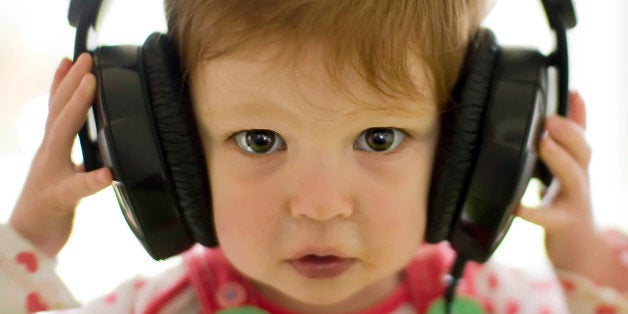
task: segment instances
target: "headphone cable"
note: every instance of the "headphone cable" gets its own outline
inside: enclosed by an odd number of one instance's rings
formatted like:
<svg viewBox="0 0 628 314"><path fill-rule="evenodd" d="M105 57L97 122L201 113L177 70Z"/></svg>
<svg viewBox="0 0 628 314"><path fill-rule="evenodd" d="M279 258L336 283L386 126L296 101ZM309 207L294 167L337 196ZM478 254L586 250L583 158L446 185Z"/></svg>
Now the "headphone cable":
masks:
<svg viewBox="0 0 628 314"><path fill-rule="evenodd" d="M455 297L456 288L461 280L462 275L467 261L466 257L459 255L456 258L448 276L446 277L448 285L445 294L445 314L453 314L452 309L453 304Z"/></svg>

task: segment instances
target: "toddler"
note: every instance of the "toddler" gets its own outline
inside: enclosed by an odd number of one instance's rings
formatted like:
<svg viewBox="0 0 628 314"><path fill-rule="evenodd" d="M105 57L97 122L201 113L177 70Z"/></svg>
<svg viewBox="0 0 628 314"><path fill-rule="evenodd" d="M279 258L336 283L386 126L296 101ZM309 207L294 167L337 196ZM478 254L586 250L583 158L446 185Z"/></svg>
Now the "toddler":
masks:
<svg viewBox="0 0 628 314"><path fill-rule="evenodd" d="M485 1L277 0L269 1L165 0L170 37L178 46L206 159L219 248L196 248L184 253L184 263L154 278L130 280L108 295L80 307L54 273L54 256L61 250L70 235L75 204L82 198L111 185L112 175L108 168L86 172L70 163L70 149L97 89L90 55L84 54L74 63L62 60L52 84L46 133L8 225L1 227L0 260L0 312L14 313L69 309L76 313L443 313L443 295L454 254L445 244L429 245L424 243L429 184L439 134L440 118L462 65L468 45L487 9ZM458 313L628 313L628 269L619 256L628 249L628 240L619 234L597 232L592 219L587 174L590 152L584 137L585 117L583 100L573 92L569 117L550 116L546 123L547 135L540 141L540 156L561 184L547 194L542 209L519 208L518 216L545 227L547 251L558 277L538 280L490 263L467 265L453 308Z"/></svg>

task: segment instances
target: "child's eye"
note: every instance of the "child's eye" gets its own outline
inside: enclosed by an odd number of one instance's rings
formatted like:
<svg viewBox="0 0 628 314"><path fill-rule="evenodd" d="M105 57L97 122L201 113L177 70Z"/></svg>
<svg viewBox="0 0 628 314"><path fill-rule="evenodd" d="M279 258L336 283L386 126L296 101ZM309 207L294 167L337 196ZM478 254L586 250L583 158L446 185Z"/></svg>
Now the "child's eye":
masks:
<svg viewBox="0 0 628 314"><path fill-rule="evenodd" d="M285 149L285 143L281 137L276 132L269 130L247 130L239 133L234 136L235 141L239 147L239 148L248 153L255 154L270 154Z"/></svg>
<svg viewBox="0 0 628 314"><path fill-rule="evenodd" d="M369 128L361 133L354 144L354 148L361 150L373 152L389 152L394 150L402 143L406 136L404 132L394 128Z"/></svg>

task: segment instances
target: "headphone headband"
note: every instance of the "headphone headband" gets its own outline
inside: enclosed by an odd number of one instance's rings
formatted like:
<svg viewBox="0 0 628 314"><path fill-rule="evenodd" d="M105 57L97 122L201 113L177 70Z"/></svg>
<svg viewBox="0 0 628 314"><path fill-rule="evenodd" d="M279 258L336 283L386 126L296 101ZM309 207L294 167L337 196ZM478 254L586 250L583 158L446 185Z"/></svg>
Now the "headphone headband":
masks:
<svg viewBox="0 0 628 314"><path fill-rule="evenodd" d="M554 66L558 69L557 73L558 77L558 105L557 112L561 115L566 116L568 111L568 106L569 84L568 80L569 74L569 68L567 42L566 30L576 26L577 20L573 4L571 0L541 0L551 29L555 32L556 40L556 49L551 54L549 60L549 65Z"/></svg>
<svg viewBox="0 0 628 314"><path fill-rule="evenodd" d="M570 0L541 0L548 19L548 21L552 29L560 28L561 24L566 29L571 29L577 25L577 19L572 1Z"/></svg>
<svg viewBox="0 0 628 314"><path fill-rule="evenodd" d="M87 40L89 28L94 26L98 18L100 10L103 0L71 0L68 12L68 21L70 25L76 28L74 51L73 61L76 61L80 54L88 51L87 46ZM94 114L90 111L87 121L78 132L80 142L83 156L83 162L86 171L95 170L102 166L102 163L95 138L90 137L90 127L94 128L96 127L89 122L90 118Z"/></svg>
<svg viewBox="0 0 628 314"><path fill-rule="evenodd" d="M87 35L89 28L94 26L97 20L102 3L102 0L71 0L68 12L68 20L70 25L76 28L75 46L74 55L74 60L76 60L80 54L87 51Z"/></svg>

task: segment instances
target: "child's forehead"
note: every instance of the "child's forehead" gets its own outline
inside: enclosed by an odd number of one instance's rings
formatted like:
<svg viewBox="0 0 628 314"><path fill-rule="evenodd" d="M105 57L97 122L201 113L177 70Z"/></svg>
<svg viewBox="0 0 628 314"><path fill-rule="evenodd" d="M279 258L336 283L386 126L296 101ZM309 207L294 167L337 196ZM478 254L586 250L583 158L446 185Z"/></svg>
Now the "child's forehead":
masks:
<svg viewBox="0 0 628 314"><path fill-rule="evenodd" d="M426 65L418 58L408 59L407 66L416 92L412 94L387 94L370 85L350 61L343 64L328 63L326 50L313 45L307 49L302 49L298 54L288 53L281 47L266 47L257 51L249 50L202 61L191 76L191 83L194 101L214 105L233 105L258 101L300 103L306 103L313 107L343 114L350 114L356 111L369 110L384 111L388 114L402 117L420 115L436 110L437 106L429 80Z"/></svg>

